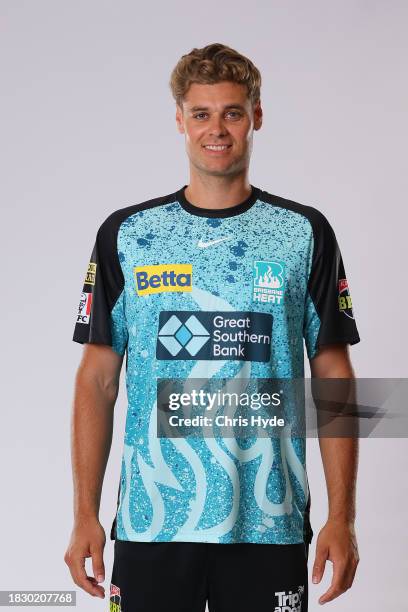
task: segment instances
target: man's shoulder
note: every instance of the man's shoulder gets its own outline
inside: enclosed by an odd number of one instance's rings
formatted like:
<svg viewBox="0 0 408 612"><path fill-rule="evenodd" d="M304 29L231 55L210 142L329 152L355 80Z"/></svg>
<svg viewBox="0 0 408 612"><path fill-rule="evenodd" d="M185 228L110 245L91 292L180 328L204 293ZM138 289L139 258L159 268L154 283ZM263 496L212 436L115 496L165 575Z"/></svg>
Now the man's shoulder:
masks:
<svg viewBox="0 0 408 612"><path fill-rule="evenodd" d="M174 202L176 198L176 192L172 192L172 193L152 198L148 200L138 202L115 210L106 217L100 226L98 232L102 237L108 233L116 233L123 222L130 217L136 214Z"/></svg>
<svg viewBox="0 0 408 612"><path fill-rule="evenodd" d="M277 195L261 189L261 193L260 198L264 201L274 206L289 210L301 214L306 217L319 220L325 216L321 210L314 206L302 203L296 200Z"/></svg>
<svg viewBox="0 0 408 612"><path fill-rule="evenodd" d="M330 224L325 214L318 208L309 204L305 204L292 199L276 195L261 189L260 198L263 201L275 207L287 210L300 215L307 219L312 227L314 232L324 229L329 229Z"/></svg>

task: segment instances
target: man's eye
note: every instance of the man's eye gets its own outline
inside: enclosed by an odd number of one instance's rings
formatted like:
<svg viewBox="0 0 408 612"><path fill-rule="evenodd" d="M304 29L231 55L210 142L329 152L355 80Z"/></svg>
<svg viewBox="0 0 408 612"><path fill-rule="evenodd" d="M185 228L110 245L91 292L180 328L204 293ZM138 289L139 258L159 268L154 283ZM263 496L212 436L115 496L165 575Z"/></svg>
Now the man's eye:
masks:
<svg viewBox="0 0 408 612"><path fill-rule="evenodd" d="M231 117L233 119L239 119L242 115L240 112L236 111L228 111L227 115ZM203 112L201 112L193 115L194 118L199 120L207 116L207 113Z"/></svg>

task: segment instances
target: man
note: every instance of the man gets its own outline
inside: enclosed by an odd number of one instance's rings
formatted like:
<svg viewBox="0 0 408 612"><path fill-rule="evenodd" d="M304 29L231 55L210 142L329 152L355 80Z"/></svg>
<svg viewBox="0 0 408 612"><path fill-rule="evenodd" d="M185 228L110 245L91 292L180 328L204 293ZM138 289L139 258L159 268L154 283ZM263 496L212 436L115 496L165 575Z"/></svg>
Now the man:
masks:
<svg viewBox="0 0 408 612"><path fill-rule="evenodd" d="M102 483L112 437L113 414L123 357L126 351L128 408L117 510L110 534L116 545L110 593L111 610L204 612L206 599L211 612L308 610L307 556L313 533L309 522L310 498L305 465L305 438L265 437L243 446L228 437L168 438L157 435L159 386L170 379L189 380L295 379L304 377L303 338L314 378L353 378L347 345L359 342L340 250L329 222L317 209L275 196L249 183L248 174L254 131L261 128L260 73L251 61L225 45L212 44L183 56L173 71L170 84L175 103L178 132L184 134L190 169L190 183L170 194L115 211L100 226L87 272L73 339L86 345L76 379L72 432L75 524L65 558L75 583L92 595L103 597L105 533L98 519ZM329 516L317 539L313 581L320 582L327 558L335 564L332 585L319 601L324 604L351 587L358 561L354 524L357 448L355 439L320 438L320 444L328 490ZM92 557L93 577L85 575L85 557Z"/></svg>

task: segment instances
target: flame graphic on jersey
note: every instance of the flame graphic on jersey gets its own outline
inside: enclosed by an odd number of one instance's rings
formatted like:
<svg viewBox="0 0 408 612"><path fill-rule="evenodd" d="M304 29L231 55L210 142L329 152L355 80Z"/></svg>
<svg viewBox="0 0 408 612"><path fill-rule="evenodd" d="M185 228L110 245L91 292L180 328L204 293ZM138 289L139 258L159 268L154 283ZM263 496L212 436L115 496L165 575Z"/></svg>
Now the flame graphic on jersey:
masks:
<svg viewBox="0 0 408 612"><path fill-rule="evenodd" d="M157 484L164 484L179 491L183 489L164 459L161 449L160 440L156 435L156 416L157 402L154 401L151 408L148 437L150 456L154 467L148 466L138 451L132 446L124 445L125 484L122 499L118 508L126 535L129 540L140 541L153 540L163 528L165 519L165 505ZM286 426L285 434L280 437L280 448L285 486L285 499L280 503L275 503L269 500L266 494L267 482L274 459L274 452L271 438L259 437L249 449L242 449L235 438L223 438L224 443L232 455L242 463L248 462L261 457L254 485L254 497L259 507L266 516L275 517L293 513L293 493L289 478L288 465L299 483L306 499L308 495L308 485L305 469L296 453ZM220 446L215 438L203 438L214 457L225 471L231 482L232 488L232 507L228 515L223 521L212 527L196 529L203 512L207 493L207 482L205 469L199 456L185 439L171 438L173 444L189 463L193 471L196 484L196 497L191 501L188 518L179 529L189 533L189 539L193 540L195 531L199 542L204 540L217 542L234 527L239 512L240 492L239 473L233 460ZM151 525L143 531L136 531L131 524L130 509L131 465L134 452L136 453L141 477L150 500L153 511ZM201 310L210 310L233 311L232 306L224 300L193 285L191 294ZM188 378L211 378L224 367L226 361L203 361L197 360L190 373ZM234 379L234 391L238 391L237 380L250 378L250 362L244 362ZM223 389L228 390L228 380ZM268 525L268 517L263 522ZM273 524L273 519L269 519L269 524Z"/></svg>
<svg viewBox="0 0 408 612"><path fill-rule="evenodd" d="M258 277L257 282L257 286L263 287L276 288L280 288L282 285L282 283L278 276L273 274L272 268L269 264L267 270L262 276L262 274Z"/></svg>

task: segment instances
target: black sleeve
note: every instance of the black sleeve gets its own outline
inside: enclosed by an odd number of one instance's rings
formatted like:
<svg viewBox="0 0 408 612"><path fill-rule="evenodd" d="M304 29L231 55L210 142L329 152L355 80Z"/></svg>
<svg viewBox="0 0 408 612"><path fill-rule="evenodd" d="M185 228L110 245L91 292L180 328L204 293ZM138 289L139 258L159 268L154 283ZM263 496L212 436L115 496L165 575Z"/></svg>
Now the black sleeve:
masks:
<svg viewBox="0 0 408 612"><path fill-rule="evenodd" d="M119 354L124 355L127 343L127 333L124 298L124 278L118 256L117 241L118 226L113 214L101 225L98 231L85 276L76 319L73 340L80 343L94 343L111 345Z"/></svg>
<svg viewBox="0 0 408 612"><path fill-rule="evenodd" d="M352 345L360 341L359 335L354 317L351 297L342 257L333 228L323 214L315 208L310 218L313 229L313 251L305 305L304 330L304 337L309 358L313 358L320 346L335 343L348 343Z"/></svg>

